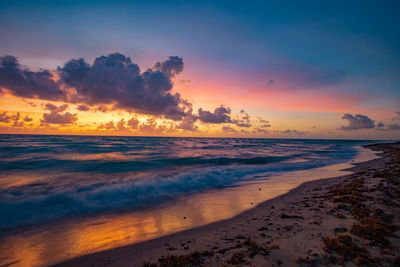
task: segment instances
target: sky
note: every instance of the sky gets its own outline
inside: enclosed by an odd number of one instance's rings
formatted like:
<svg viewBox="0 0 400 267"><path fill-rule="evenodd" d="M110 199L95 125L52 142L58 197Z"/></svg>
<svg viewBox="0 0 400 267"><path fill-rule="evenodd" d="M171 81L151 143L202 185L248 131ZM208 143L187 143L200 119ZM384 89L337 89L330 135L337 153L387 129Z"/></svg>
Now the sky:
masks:
<svg viewBox="0 0 400 267"><path fill-rule="evenodd" d="M382 139L400 139L400 21L397 16L400 5L398 1L162 1L0 1L0 133L67 134L155 136L264 137L307 138Z"/></svg>

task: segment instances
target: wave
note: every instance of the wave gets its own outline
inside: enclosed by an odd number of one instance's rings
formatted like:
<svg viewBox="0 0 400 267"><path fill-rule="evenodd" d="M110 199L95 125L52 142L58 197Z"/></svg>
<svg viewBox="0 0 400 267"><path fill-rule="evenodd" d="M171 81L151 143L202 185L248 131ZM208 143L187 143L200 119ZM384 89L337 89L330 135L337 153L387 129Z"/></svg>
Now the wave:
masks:
<svg viewBox="0 0 400 267"><path fill-rule="evenodd" d="M238 166L215 166L190 169L184 172L177 172L173 174L161 174L149 176L145 179L129 180L125 182L111 183L103 183L99 182L70 188L63 192L42 191L38 194L34 194L40 186L46 185L45 183L29 184L18 190L10 189L1 193L0 204L0 229L5 229L17 226L33 224L57 219L101 212L130 210L145 207L171 199L175 199L181 196L211 189L219 189L237 185L243 182L254 180L267 179L270 174L306 169L323 166L323 162L303 162L272 165L273 166L262 165L243 167L246 165ZM26 195L29 191L33 194L21 198L19 194L22 190Z"/></svg>
<svg viewBox="0 0 400 267"><path fill-rule="evenodd" d="M88 159L89 160L83 159L76 160L70 159L56 159L57 156L50 158L44 155L32 155L26 155L22 156L17 159L12 159L0 161L0 169L4 171L19 170L62 169L63 171L80 172L105 172L110 173L117 172L140 171L159 168L181 166L181 167L195 165L222 165L239 164L248 165L263 164L281 161L300 155L286 156L248 157L244 158L226 157L212 157L208 158L196 157L168 158L141 160L121 160L122 156L120 158L112 160L113 159L101 160L101 153L98 160Z"/></svg>
<svg viewBox="0 0 400 267"><path fill-rule="evenodd" d="M355 142L316 140L242 139L174 138L85 137L0 136L0 228L4 231L11 228L39 223L46 223L56 220L99 213L114 212L143 208L185 195L207 190L237 186L244 182L266 179L272 174L307 169L347 161L357 154L352 147L363 142Z"/></svg>

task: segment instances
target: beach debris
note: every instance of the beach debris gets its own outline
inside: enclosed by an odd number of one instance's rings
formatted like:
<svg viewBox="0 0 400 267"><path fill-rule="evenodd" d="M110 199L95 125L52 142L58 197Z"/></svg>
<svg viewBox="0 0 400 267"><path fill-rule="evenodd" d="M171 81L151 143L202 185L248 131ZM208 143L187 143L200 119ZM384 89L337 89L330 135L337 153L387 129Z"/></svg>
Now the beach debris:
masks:
<svg viewBox="0 0 400 267"><path fill-rule="evenodd" d="M237 252L232 255L232 256L227 262L228 264L237 265L241 265L245 263L246 261L245 259L247 255L243 252Z"/></svg>
<svg viewBox="0 0 400 267"><path fill-rule="evenodd" d="M336 236L338 234L340 233L344 233L348 231L349 230L345 227L341 227L343 226L334 228L334 232Z"/></svg>
<svg viewBox="0 0 400 267"><path fill-rule="evenodd" d="M356 265L360 265L364 264L370 266L375 265L375 261L371 257L366 249L361 247L357 245L349 235L340 235L332 238L327 238L323 239L325 246L324 248L326 252L331 253L336 253L339 257L340 262L343 266L346 261L353 261Z"/></svg>
<svg viewBox="0 0 400 267"><path fill-rule="evenodd" d="M294 215L290 215L283 213L280 215L280 218L285 219L304 219L304 217L302 216Z"/></svg>
<svg viewBox="0 0 400 267"><path fill-rule="evenodd" d="M158 259L158 263L143 262L142 267L178 267L197 266L201 266L204 262L205 257L210 257L214 255L214 253L209 251L203 251L199 252L197 251L193 251L195 252L185 255L172 255L162 256L162 257Z"/></svg>

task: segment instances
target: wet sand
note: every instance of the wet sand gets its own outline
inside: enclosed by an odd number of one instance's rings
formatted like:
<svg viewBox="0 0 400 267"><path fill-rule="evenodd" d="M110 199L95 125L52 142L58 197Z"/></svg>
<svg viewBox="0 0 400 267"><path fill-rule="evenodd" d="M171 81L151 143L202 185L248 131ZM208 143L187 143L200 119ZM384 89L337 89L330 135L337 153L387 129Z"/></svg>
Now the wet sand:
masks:
<svg viewBox="0 0 400 267"><path fill-rule="evenodd" d="M400 208L400 192L399 188L400 160L400 144L369 145L368 148L381 152L381 158L358 164L350 170L352 174L329 179L320 179L304 183L287 193L267 201L230 219L225 220L136 244L85 255L63 263L58 266L228 266L234 265L263 266L319 266L348 264L352 265L385 266L395 266L400 261L398 232ZM260 186L253 194L264 189Z"/></svg>

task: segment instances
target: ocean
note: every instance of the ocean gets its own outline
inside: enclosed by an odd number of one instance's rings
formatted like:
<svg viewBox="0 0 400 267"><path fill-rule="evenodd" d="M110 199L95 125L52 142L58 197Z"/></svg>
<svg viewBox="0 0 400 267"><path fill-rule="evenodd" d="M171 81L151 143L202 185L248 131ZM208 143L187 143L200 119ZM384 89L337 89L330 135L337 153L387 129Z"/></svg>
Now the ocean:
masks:
<svg viewBox="0 0 400 267"><path fill-rule="evenodd" d="M288 173L305 171L350 161L357 156L358 146L373 143L372 141L281 139L207 138L127 137L21 135L0 135L0 240L3 259L0 263L7 264L11 261L20 262L23 267L27 258L40 265L56 262L70 257L155 237L232 216L248 207L243 205L236 211L240 194L236 193L225 197L224 193L251 184L271 183L266 185L273 193L275 180L271 178ZM188 209L199 209L203 217L176 223ZM220 204L218 211L211 211L203 206L209 207ZM270 196L260 195L258 202ZM207 205L199 206L202 201L207 201ZM59 247L47 243L60 243ZM116 235L123 228L125 233ZM207 195L202 198L195 198L199 195Z"/></svg>
<svg viewBox="0 0 400 267"><path fill-rule="evenodd" d="M14 227L47 222L64 218L89 215L94 213L113 212L144 208L159 202L171 200L183 195L192 194L206 190L237 186L243 183L268 178L270 174L313 168L348 161L356 155L355 146L372 142L369 141L311 140L279 139L179 138L130 137L9 135L0 135L0 230Z"/></svg>

